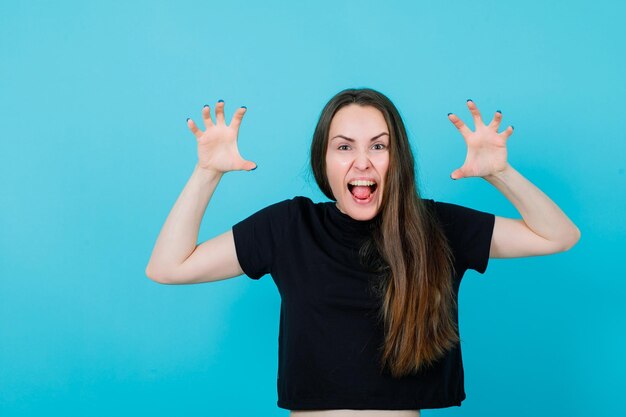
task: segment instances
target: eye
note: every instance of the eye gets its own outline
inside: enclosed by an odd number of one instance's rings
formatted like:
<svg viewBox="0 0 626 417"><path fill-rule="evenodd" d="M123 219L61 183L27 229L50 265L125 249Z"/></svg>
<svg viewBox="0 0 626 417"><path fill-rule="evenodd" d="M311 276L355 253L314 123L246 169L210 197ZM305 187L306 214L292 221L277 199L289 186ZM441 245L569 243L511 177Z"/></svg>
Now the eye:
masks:
<svg viewBox="0 0 626 417"><path fill-rule="evenodd" d="M373 149L378 150L382 150L386 148L386 146L384 144L380 143L373 145Z"/></svg>
<svg viewBox="0 0 626 417"><path fill-rule="evenodd" d="M347 145L340 145L339 147L338 145L338 150L349 150L349 146Z"/></svg>

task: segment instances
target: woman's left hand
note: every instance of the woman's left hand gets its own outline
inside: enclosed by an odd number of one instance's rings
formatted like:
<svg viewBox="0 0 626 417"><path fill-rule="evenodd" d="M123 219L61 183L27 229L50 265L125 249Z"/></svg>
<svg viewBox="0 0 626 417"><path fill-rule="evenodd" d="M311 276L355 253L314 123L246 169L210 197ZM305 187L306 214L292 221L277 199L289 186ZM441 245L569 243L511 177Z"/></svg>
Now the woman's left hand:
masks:
<svg viewBox="0 0 626 417"><path fill-rule="evenodd" d="M501 133L497 133L502 119L501 111L497 111L492 121L487 126L483 122L479 111L474 101L468 100L467 105L473 117L475 126L475 131L470 130L459 117L453 114L449 114L448 118L460 132L467 145L467 153L465 161L462 166L451 173L451 178L455 180L466 177L483 177L496 174L506 169L507 165L508 167L506 141L513 132L513 127L510 126Z"/></svg>

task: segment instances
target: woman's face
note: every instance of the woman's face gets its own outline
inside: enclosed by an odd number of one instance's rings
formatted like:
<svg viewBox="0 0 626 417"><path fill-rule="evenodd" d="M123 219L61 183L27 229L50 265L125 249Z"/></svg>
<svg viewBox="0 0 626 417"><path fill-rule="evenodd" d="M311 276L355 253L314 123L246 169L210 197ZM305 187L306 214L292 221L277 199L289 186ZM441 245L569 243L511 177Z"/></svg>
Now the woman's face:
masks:
<svg viewBox="0 0 626 417"><path fill-rule="evenodd" d="M378 212L381 205L386 175L389 164L389 130L383 115L379 110L371 106L361 106L354 103L341 108L335 114L331 122L325 160L326 164L326 173L331 190L336 200L338 209L345 214L356 220L371 220Z"/></svg>

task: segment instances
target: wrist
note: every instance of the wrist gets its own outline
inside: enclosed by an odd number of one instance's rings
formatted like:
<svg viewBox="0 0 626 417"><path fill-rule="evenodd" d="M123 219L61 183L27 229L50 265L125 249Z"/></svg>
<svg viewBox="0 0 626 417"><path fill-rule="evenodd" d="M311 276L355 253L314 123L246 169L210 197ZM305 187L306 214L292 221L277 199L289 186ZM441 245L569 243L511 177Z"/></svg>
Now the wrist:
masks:
<svg viewBox="0 0 626 417"><path fill-rule="evenodd" d="M507 162L505 167L502 169L494 173L484 176L484 179L491 182L491 181L496 180L502 180L508 176L510 175L510 173L514 171L514 168Z"/></svg>
<svg viewBox="0 0 626 417"><path fill-rule="evenodd" d="M224 173L220 171L214 170L215 169L204 168L196 164L194 170L193 175L197 177L204 182L212 182L220 179Z"/></svg>

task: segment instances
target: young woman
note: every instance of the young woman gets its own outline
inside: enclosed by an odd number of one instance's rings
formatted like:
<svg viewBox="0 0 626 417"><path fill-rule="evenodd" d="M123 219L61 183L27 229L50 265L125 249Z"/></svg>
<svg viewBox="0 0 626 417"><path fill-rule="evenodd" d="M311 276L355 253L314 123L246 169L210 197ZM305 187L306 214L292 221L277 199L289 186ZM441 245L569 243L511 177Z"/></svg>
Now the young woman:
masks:
<svg viewBox="0 0 626 417"><path fill-rule="evenodd" d="M291 416L419 416L421 409L459 406L465 397L461 351L459 340L457 302L460 281L467 268L484 274L489 259L544 255L568 250L580 239L580 232L554 202L507 163L506 141L513 131L511 126L498 134L502 116L499 110L487 126L473 101L466 101L476 124L473 132L456 115L448 114L449 120L458 128L468 147L465 163L451 174L451 178L482 177L504 193L524 219L507 218L457 205L422 198L416 188L413 156L402 119L390 99L372 89L347 89L334 96L322 111L311 144L311 165L317 183L330 202L315 203L301 196L265 207L217 237L196 245L200 223L209 201L222 175L232 170L255 170L256 164L241 157L237 148L238 129L247 108L237 109L229 126L225 124L223 100L216 104L214 123L208 106L203 107L204 132L189 118L188 125L198 141L198 164L164 224L146 270L147 277L162 284L187 284L214 281L242 275L255 279L270 273L281 295L279 345L278 406L292 411Z"/></svg>

